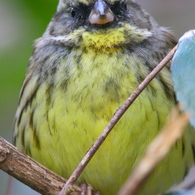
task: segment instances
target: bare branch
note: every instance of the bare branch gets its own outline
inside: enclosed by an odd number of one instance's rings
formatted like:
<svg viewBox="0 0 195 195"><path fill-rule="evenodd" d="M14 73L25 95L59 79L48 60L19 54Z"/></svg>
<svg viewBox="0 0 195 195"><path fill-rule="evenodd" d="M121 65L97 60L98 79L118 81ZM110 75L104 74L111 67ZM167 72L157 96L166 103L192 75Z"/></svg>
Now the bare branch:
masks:
<svg viewBox="0 0 195 195"><path fill-rule="evenodd" d="M119 192L118 195L132 195L136 194L142 184L147 178L154 169L168 153L172 147L175 142L181 137L185 128L189 121L189 117L185 114L181 114L179 110L174 109L171 114L167 123L167 124L164 128L156 137L148 147L144 156L131 175Z"/></svg>
<svg viewBox="0 0 195 195"><path fill-rule="evenodd" d="M161 70L172 58L176 52L177 46L175 46L168 54L153 70L144 80L131 95L125 102L122 106L118 108L114 115L106 127L89 150L88 151L78 166L72 174L63 188L59 195L64 195L68 194L69 189L76 181L93 156L104 141L113 128L123 115L130 106L150 82Z"/></svg>
<svg viewBox="0 0 195 195"><path fill-rule="evenodd" d="M63 186L66 181L65 179L53 172L49 170L26 155L21 152L15 147L1 137L0 138L0 169L1 169L30 187L36 191L44 195L56 195L59 193ZM80 188L75 185L71 187L73 192L72 195L79 195L81 190Z"/></svg>

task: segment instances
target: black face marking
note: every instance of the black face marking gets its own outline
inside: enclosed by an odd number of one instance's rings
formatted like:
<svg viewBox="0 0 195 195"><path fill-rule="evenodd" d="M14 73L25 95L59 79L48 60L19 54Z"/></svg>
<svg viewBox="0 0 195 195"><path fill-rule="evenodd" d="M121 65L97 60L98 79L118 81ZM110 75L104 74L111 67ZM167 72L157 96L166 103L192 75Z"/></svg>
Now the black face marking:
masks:
<svg viewBox="0 0 195 195"><path fill-rule="evenodd" d="M124 21L126 20L128 11L127 6L125 1L117 1L113 3L110 3L106 1L105 2L111 10L113 13L115 17L115 19L113 22L105 24L106 25L92 25L88 20L90 14L93 8L94 4L95 3L92 3L88 5L86 5L82 3L77 4L76 6L67 8L67 10L63 10L59 12L54 15L54 23L56 20L56 25L58 22L58 26L60 23L61 27L59 28L64 28L61 26L65 26L67 28L63 30L66 31L66 29L73 30L75 30L82 26L83 27L84 25L86 29L87 27L87 30L91 30L93 28L100 28L115 27L118 25L118 21ZM55 29L51 29L50 33L53 35Z"/></svg>
<svg viewBox="0 0 195 195"><path fill-rule="evenodd" d="M90 6L85 5L81 3L77 6L76 7L72 7L71 10L70 17L71 17L78 22L81 21L85 22L84 21L89 17L90 12L92 8L92 5Z"/></svg>
<svg viewBox="0 0 195 195"><path fill-rule="evenodd" d="M121 18L126 16L125 15L127 14L127 6L125 2L123 1L117 1L115 2L113 3L115 4L108 4L110 8L114 14L116 16Z"/></svg>

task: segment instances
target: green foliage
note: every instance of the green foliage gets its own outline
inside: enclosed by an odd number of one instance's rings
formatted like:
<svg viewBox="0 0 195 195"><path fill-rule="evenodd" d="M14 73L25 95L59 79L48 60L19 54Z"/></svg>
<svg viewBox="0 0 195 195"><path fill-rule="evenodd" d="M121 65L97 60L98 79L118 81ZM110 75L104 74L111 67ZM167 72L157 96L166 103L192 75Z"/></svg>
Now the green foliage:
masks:
<svg viewBox="0 0 195 195"><path fill-rule="evenodd" d="M18 94L22 81L23 80L28 62L28 59L32 51L33 40L41 36L45 29L52 16L55 12L58 1L56 0L42 0L28 1L24 0L16 1L12 0L8 0L5 2L0 2L0 10L2 10L0 17L1 29L0 36L1 40L0 49L0 110L0 128L3 123L2 119L4 114L4 110L9 108L12 109L13 105L16 107ZM3 132L1 127L0 132Z"/></svg>

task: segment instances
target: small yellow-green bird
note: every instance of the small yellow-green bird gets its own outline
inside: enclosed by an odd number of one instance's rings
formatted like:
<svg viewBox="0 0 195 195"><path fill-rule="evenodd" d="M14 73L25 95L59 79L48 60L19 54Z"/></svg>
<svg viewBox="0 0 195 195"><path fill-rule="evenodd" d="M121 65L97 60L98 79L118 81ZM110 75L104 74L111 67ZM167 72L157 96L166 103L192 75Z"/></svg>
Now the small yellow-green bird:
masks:
<svg viewBox="0 0 195 195"><path fill-rule="evenodd" d="M57 11L43 36L35 42L35 48L30 60L26 76L20 94L19 105L16 113L15 122L14 141L16 146L24 152L50 169L66 178L69 177L87 151L105 127L117 109L135 89L140 83L163 58L176 43L175 39L168 30L159 26L151 16L143 10L134 1L128 0L60 0ZM168 114L175 103L173 87L169 69L165 67L147 87L122 118L95 155L80 177L78 183L88 183L95 189L100 190L102 195L115 195L139 161L147 146L164 125ZM178 141L164 161L160 164L138 193L142 195L153 195L164 192L174 184L182 180L194 161L194 153L195 131L187 130L181 140Z"/></svg>

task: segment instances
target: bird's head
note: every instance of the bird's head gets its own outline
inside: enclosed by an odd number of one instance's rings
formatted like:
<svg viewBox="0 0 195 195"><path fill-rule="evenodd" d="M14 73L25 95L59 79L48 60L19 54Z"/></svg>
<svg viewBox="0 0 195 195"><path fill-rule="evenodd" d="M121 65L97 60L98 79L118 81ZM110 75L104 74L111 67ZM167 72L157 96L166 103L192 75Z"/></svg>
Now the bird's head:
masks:
<svg viewBox="0 0 195 195"><path fill-rule="evenodd" d="M56 41L59 41L64 44L68 46L81 46L99 49L102 48L107 48L120 47L129 44L135 44L151 36L153 31L158 27L157 23L150 17L150 15L140 8L141 7L132 0L60 0L58 6L57 11L49 25L45 35L46 38L50 38Z"/></svg>

